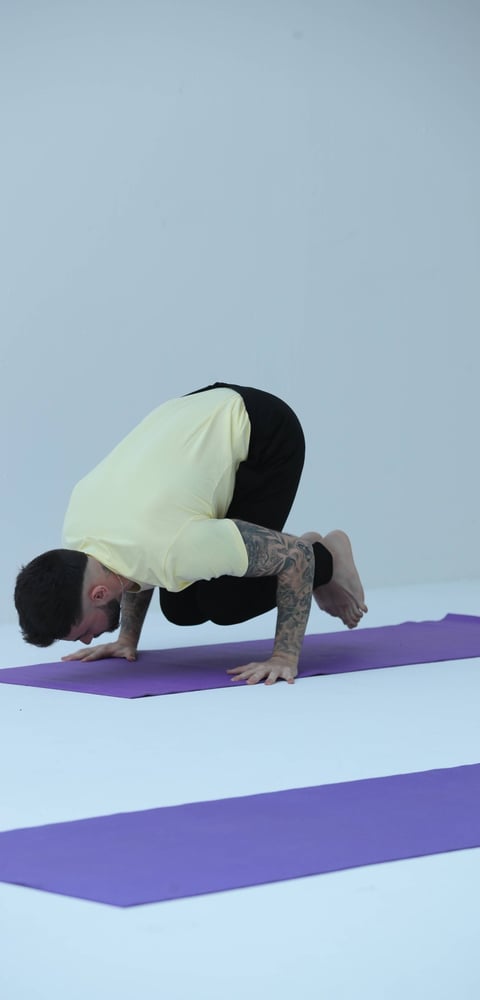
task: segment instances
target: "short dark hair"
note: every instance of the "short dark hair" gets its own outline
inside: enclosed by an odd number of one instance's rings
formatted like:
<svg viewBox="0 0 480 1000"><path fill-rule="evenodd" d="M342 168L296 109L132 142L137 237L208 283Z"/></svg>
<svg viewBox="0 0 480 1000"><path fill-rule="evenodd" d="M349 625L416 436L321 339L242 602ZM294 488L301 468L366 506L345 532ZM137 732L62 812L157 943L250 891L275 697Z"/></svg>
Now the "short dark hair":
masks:
<svg viewBox="0 0 480 1000"><path fill-rule="evenodd" d="M19 617L19 622L24 640L36 646L45 647L51 645L55 640L65 638L73 627L82 617L82 594L84 577L88 559L86 554L75 550L55 549L42 554L23 567L17 577L14 596L15 604Z"/></svg>

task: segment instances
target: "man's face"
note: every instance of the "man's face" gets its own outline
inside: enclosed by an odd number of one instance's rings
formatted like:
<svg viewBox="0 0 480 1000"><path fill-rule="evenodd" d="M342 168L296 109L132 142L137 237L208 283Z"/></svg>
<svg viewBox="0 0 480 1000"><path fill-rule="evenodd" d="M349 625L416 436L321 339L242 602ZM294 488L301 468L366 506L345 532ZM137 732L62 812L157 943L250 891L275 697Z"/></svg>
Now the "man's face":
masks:
<svg viewBox="0 0 480 1000"><path fill-rule="evenodd" d="M99 608L93 608L85 612L80 622L76 623L65 638L66 640L75 642L79 641L87 645L91 643L92 639L97 638L105 632L114 632L118 628L120 620L120 604L118 600L113 599L104 606Z"/></svg>

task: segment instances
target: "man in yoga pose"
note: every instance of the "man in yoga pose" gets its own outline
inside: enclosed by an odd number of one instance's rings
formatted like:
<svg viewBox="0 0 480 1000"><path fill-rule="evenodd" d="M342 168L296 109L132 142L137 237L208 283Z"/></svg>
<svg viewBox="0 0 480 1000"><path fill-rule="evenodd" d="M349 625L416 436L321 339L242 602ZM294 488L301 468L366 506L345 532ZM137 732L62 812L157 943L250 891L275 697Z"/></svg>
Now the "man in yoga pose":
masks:
<svg viewBox="0 0 480 1000"><path fill-rule="evenodd" d="M281 678L293 684L313 596L320 609L341 619L348 628L355 628L367 609L347 534L336 529L324 537L312 531L296 538L282 530L292 505L303 468L305 445L302 429L293 411L281 399L260 390L222 383L215 384L164 404L149 414L73 491L64 521L63 547L40 555L21 570L16 581L15 602L24 639L36 645L47 646L59 638L88 645L105 631L121 630L116 641L76 652L64 659L91 660L114 656L134 661L145 616L155 587L159 587L161 608L167 619L182 626L210 621L224 625L246 621L277 606L277 623L273 653L268 660L231 669L232 679L271 684Z"/></svg>

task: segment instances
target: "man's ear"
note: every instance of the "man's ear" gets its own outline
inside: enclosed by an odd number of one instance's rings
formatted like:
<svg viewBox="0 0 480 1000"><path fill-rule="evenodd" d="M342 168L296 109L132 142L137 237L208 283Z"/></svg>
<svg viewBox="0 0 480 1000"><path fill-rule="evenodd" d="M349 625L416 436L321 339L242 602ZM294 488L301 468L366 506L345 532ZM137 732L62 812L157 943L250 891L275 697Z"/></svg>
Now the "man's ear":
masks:
<svg viewBox="0 0 480 1000"><path fill-rule="evenodd" d="M101 606L109 598L109 594L108 590L106 586L102 584L97 584L91 588L88 596L92 602Z"/></svg>

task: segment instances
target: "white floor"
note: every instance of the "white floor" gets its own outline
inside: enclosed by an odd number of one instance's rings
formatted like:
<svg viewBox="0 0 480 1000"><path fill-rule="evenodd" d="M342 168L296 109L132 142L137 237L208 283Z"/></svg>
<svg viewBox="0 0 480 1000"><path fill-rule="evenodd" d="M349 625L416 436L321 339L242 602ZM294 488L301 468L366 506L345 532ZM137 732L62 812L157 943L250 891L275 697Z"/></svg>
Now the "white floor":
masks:
<svg viewBox="0 0 480 1000"><path fill-rule="evenodd" d="M473 850L380 865L248 889L122 910L0 883L0 995L3 1000L80 1000L102 998L121 1000L261 1000L362 1000L478 1000L480 985L478 933L480 850ZM0 687L0 829L6 829L204 799L480 762L480 660L465 660L308 679L286 686L228 689L130 701L4 685ZM368 594L370 626L441 617L448 612L480 614L480 580L378 591ZM154 607L145 625L145 649L272 634L273 616L228 630L208 626L184 631L168 625ZM1 629L0 668L61 657L62 644L43 652L24 645L13 626ZM315 609L310 618L310 632L331 631L339 627Z"/></svg>

